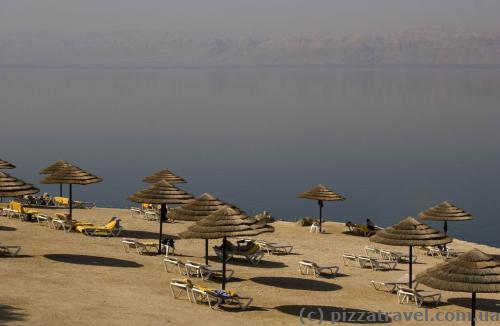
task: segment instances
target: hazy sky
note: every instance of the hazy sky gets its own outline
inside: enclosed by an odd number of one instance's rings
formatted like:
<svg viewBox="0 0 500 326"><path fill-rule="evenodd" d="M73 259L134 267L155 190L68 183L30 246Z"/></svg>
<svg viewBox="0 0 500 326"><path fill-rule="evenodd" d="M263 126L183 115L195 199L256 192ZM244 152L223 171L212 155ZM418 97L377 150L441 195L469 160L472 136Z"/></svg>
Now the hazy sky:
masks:
<svg viewBox="0 0 500 326"><path fill-rule="evenodd" d="M338 33L395 32L415 27L428 27L456 31L500 32L500 1L496 0L184 0L180 1L164 0L0 0L0 32L47 31L51 33L60 32L104 32L127 29L171 29L193 32L205 31L215 33L232 32L247 33L302 33L333 32Z"/></svg>

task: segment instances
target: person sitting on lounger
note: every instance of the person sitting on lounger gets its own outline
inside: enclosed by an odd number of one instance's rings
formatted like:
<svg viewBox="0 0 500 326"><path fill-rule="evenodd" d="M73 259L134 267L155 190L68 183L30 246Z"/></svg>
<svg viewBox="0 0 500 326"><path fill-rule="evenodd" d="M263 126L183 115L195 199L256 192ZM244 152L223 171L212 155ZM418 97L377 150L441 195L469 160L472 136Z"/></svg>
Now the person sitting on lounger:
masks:
<svg viewBox="0 0 500 326"><path fill-rule="evenodd" d="M356 224L355 224L350 221L349 221L345 223L346 227L351 231L353 231L356 226Z"/></svg>
<svg viewBox="0 0 500 326"><path fill-rule="evenodd" d="M172 253L172 255L175 251L175 243L174 239L170 238L166 238L162 240L163 248L166 255L168 256L168 254Z"/></svg>
<svg viewBox="0 0 500 326"><path fill-rule="evenodd" d="M235 246L228 240L226 240L226 250L231 251ZM223 250L223 246L222 244L220 246L216 246L214 247L220 250Z"/></svg>
<svg viewBox="0 0 500 326"><path fill-rule="evenodd" d="M255 243L252 241L238 241L237 251L244 252L255 246Z"/></svg>
<svg viewBox="0 0 500 326"><path fill-rule="evenodd" d="M114 221L116 222L115 227L116 228L120 228L121 226L120 224L121 220L120 218L115 216L116 217L113 217L109 220L107 224L108 224Z"/></svg>

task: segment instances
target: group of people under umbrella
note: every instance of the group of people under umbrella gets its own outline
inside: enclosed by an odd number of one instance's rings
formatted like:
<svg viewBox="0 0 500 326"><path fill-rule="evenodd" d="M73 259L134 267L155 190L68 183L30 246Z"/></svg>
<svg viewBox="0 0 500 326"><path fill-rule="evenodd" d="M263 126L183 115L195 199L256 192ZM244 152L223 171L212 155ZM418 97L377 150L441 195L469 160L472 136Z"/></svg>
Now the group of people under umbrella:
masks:
<svg viewBox="0 0 500 326"><path fill-rule="evenodd" d="M208 239L222 239L223 258L222 290L226 287L226 262L227 238L253 236L266 232L273 232L274 228L249 216L234 205L228 204L207 193L196 198L174 185L187 181L168 170L162 170L142 180L152 184L149 188L140 191L128 197L130 201L160 205L160 225L158 250L161 251L163 236L163 225L167 220L167 205L181 204L183 205L172 210L171 219L196 222L185 231L180 234L182 238L201 239L205 240L205 263L208 264ZM428 269L416 276L416 281L433 288L449 291L472 293L471 324L475 325L476 293L500 293L500 259L475 249ZM444 202L418 214L419 220L409 217L397 224L378 231L370 240L375 243L396 246L409 246L409 273L408 286L412 288L413 279L412 263L413 247L445 245L453 241L447 234L447 222L469 220L473 218L470 214L448 202ZM69 184L69 217L72 217L72 184L85 185L101 182L102 179L76 166L64 161L58 161L39 173L49 175L40 182L46 184L59 184L62 195L62 184ZM0 197L14 197L35 194L39 189L4 172L0 171ZM321 229L323 201L341 201L346 199L321 184L301 194L300 198L317 200L320 210L320 227ZM418 220L444 221L444 233L434 229ZM14 168L13 164L0 159L0 170Z"/></svg>

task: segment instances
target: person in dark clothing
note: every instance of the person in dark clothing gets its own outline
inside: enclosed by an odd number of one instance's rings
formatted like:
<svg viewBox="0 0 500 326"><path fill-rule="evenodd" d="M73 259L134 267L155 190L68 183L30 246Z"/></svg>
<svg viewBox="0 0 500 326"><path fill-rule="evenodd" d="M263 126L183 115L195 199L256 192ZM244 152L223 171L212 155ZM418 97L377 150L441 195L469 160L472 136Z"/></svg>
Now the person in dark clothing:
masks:
<svg viewBox="0 0 500 326"><path fill-rule="evenodd" d="M375 230L375 226L373 222L374 221L372 221L368 218L366 221L366 222L368 229L373 230Z"/></svg>

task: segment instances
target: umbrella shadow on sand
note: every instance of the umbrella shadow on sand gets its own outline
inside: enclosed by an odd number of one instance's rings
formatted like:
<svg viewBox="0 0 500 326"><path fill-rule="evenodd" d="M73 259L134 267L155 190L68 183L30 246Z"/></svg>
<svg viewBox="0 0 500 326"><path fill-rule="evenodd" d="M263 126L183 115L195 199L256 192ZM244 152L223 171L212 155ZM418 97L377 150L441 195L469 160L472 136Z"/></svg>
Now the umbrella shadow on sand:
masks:
<svg viewBox="0 0 500 326"><path fill-rule="evenodd" d="M109 257L93 256L87 255L65 254L48 254L43 257L54 261L72 264L87 265L93 266L112 267L117 267L136 268L143 267L143 265L132 261L114 258Z"/></svg>
<svg viewBox="0 0 500 326"><path fill-rule="evenodd" d="M0 225L0 231L16 231L17 229L13 227L5 226Z"/></svg>
<svg viewBox="0 0 500 326"><path fill-rule="evenodd" d="M24 321L27 315L24 313L22 309L7 305L1 304L0 305L0 325L6 325L10 322L17 321Z"/></svg>
<svg viewBox="0 0 500 326"><path fill-rule="evenodd" d="M2 259L8 259L25 258L31 258L35 257L31 255L19 254L14 256L8 255L2 256Z"/></svg>
<svg viewBox="0 0 500 326"><path fill-rule="evenodd" d="M221 310L225 312L238 313L242 313L254 311L268 311L269 309L264 308L250 305L250 306L245 309L242 309L238 307L234 307L221 305L219 308Z"/></svg>
<svg viewBox="0 0 500 326"><path fill-rule="evenodd" d="M343 288L339 285L318 280L314 279L310 279L290 277L255 277L250 279L252 281L259 284L281 288L288 289L296 290L317 291L337 291Z"/></svg>
<svg viewBox="0 0 500 326"><path fill-rule="evenodd" d="M339 323L369 324L390 323L392 322L390 317L380 312L375 312L353 308L347 308L331 306L298 305L284 305L275 307L275 309L283 313L295 316L299 318L301 323L313 322L319 324L323 322L328 323Z"/></svg>
<svg viewBox="0 0 500 326"><path fill-rule="evenodd" d="M484 311L491 312L500 313L500 300L493 299L487 298L476 298L476 309L480 311ZM456 305L467 308L471 309L471 300L470 295L469 297L451 298L447 299L448 303Z"/></svg>
<svg viewBox="0 0 500 326"><path fill-rule="evenodd" d="M228 266L234 265L239 266L251 267L262 268L284 268L289 266L281 262L270 261L266 260L261 260L258 265L254 265L251 263L245 258L237 257L232 257L227 263ZM219 263L222 263L221 259L215 256L211 256L208 260Z"/></svg>
<svg viewBox="0 0 500 326"><path fill-rule="evenodd" d="M232 276L229 280L227 280L225 281L229 284L232 283L236 283L246 281L246 279L244 279ZM222 281L222 277L218 276L211 276L211 280L216 283L220 283Z"/></svg>
<svg viewBox="0 0 500 326"><path fill-rule="evenodd" d="M120 235L121 236L127 238L131 238L147 240L158 240L159 234L158 232L145 231L135 230L123 230ZM169 234L163 234L163 238L168 238L176 240L181 239L178 236Z"/></svg>
<svg viewBox="0 0 500 326"><path fill-rule="evenodd" d="M345 231L342 231L342 234L354 236L363 238L367 238L366 236L360 233L355 232L351 231L347 231L349 230Z"/></svg>

